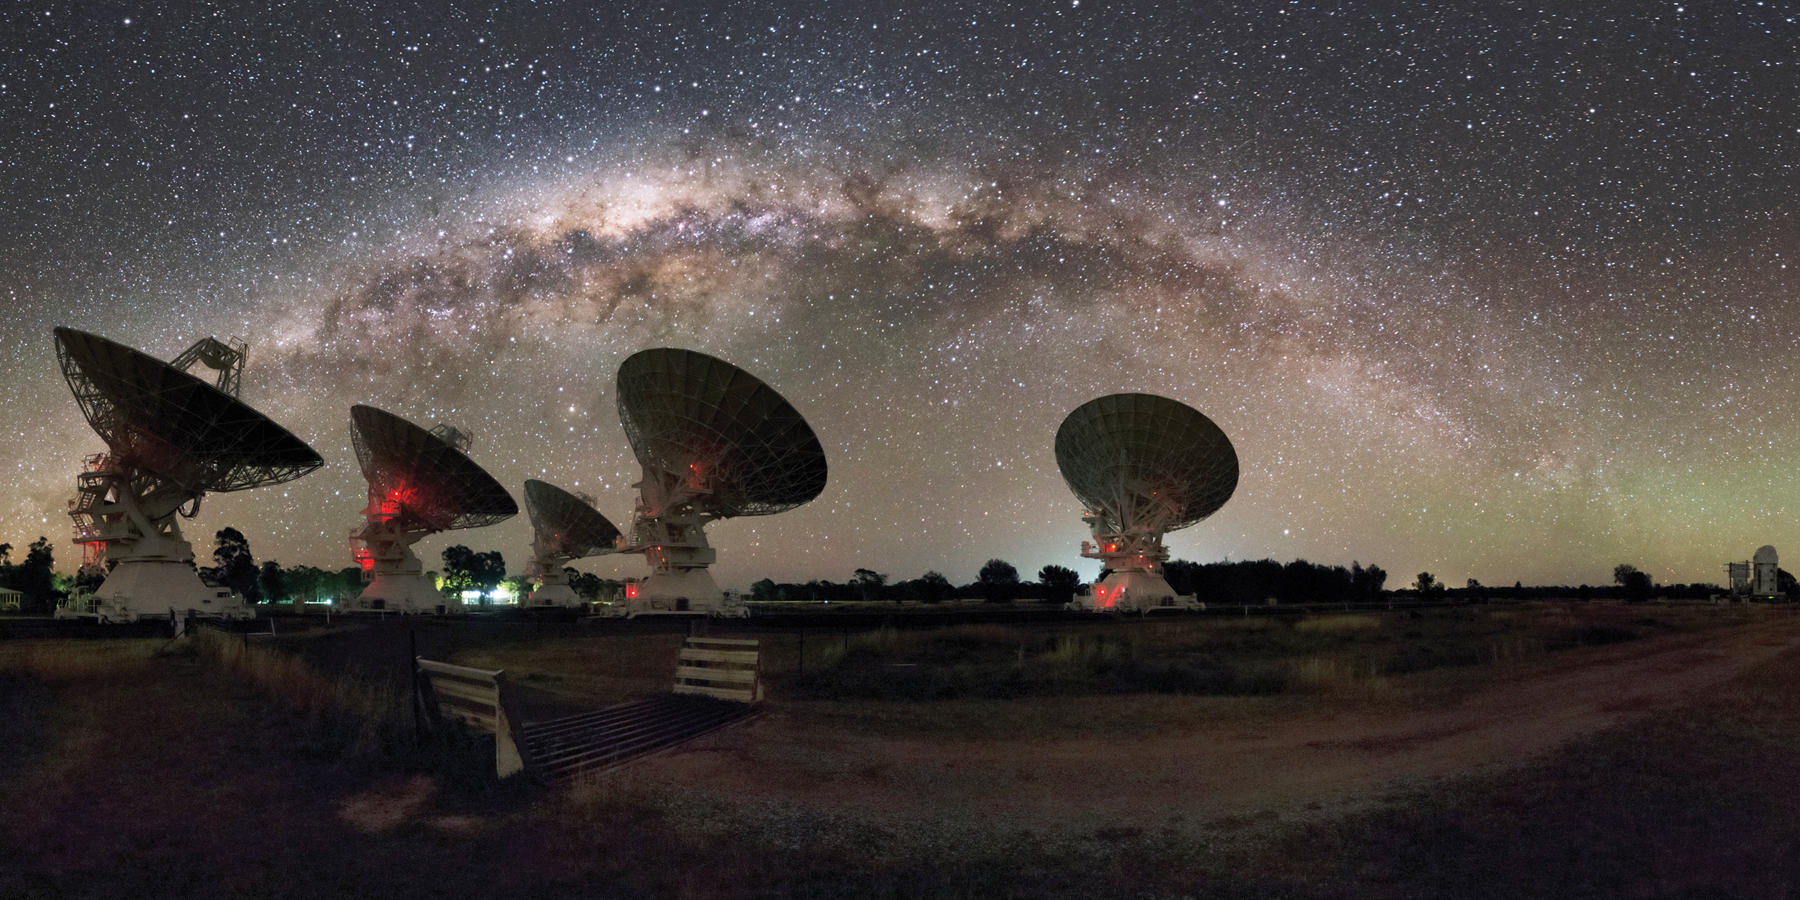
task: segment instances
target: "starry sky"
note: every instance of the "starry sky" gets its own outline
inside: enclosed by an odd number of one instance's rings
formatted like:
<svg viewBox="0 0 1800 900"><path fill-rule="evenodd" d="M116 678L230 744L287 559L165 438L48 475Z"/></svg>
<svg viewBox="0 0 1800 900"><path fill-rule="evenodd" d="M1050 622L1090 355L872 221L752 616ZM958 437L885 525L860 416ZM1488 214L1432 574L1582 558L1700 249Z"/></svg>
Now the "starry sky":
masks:
<svg viewBox="0 0 1800 900"><path fill-rule="evenodd" d="M638 471L617 419L612 378L624 357L652 345L691 348L735 362L781 391L811 422L830 458L830 485L807 507L712 525L720 585L848 577L861 566L904 580L934 569L965 583L988 558L1098 572L1076 554L1086 532L1051 450L1062 416L1096 395L1137 390L1180 399L1214 419L1234 441L1243 471L1237 494L1215 517L1169 537L1175 557L1381 564L1397 588L1425 569L1447 583L1603 583L1626 561L1667 582L1713 581L1764 542L1792 550L1800 436L1793 417L1800 238L1800 30L1791 7L1769 3L1120 2L972 3L44 3L20 0L0 9L0 467L0 541L53 537L63 569L79 558L64 509L83 455L101 451L55 368L53 326L87 329L166 359L209 333L250 341L243 397L316 447L329 465L295 483L208 498L187 533L204 559L218 527L240 528L259 559L340 568L365 499L348 432L354 402L475 433L471 455L520 496L527 477L592 494L614 522L628 521ZM517 573L531 543L524 515L496 527L429 537L416 548L429 567L450 543L501 550ZM581 562L604 576L642 573L636 557Z"/></svg>

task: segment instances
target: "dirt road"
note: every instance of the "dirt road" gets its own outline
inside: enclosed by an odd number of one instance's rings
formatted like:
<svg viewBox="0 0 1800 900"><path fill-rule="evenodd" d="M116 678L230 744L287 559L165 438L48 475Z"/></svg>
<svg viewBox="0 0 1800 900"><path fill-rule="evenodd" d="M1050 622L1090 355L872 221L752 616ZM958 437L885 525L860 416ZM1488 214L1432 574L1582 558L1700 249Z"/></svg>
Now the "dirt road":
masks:
<svg viewBox="0 0 1800 900"><path fill-rule="evenodd" d="M957 822L1044 834L1082 835L1106 829L1198 829L1365 809L1398 791L1520 764L1576 739L1663 709L1705 700L1706 691L1783 654L1800 654L1800 620L1786 615L1757 624L1703 635L1676 635L1560 654L1497 676L1489 686L1422 710L1370 702L1321 703L1306 711L1208 722L1122 738L1100 735L1039 739L910 738L847 728L823 728L800 707L781 712L632 767L633 779L701 785L737 801L778 800L829 814L898 826L910 821Z"/></svg>

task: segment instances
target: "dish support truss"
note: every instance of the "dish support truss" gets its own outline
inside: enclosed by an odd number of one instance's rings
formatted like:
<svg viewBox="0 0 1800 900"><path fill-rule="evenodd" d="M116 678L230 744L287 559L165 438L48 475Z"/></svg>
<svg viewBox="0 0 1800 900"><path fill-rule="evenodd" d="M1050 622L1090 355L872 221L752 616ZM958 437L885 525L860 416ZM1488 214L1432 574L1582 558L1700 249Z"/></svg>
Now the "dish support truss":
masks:
<svg viewBox="0 0 1800 900"><path fill-rule="evenodd" d="M408 515L402 502L371 485L368 506L362 511L366 523L350 533L350 548L367 588L352 602L356 610L426 614L461 610L461 598L450 598L438 590L435 581L424 573L422 563L412 550L412 545L441 529L416 527L416 518Z"/></svg>
<svg viewBox="0 0 1800 900"><path fill-rule="evenodd" d="M179 527L178 516L191 518L198 510L200 493L184 491L114 455L100 454L86 458L84 471L78 476L77 495L67 506L74 525L74 541L84 547L83 567L113 565L113 569L92 596L92 607L82 612L107 622L127 622L189 613L230 618L249 618L253 613L242 597L229 590L204 584L193 567L194 552Z"/></svg>
<svg viewBox="0 0 1800 900"><path fill-rule="evenodd" d="M635 486L640 491L629 538L622 538L618 552L643 554L652 572L646 579L626 582L622 607L613 607L613 615L713 615L735 617L748 616L748 609L739 598L721 592L707 568L717 560L717 551L710 546L704 528L720 517L709 510L703 480L663 470L646 468L644 479Z"/></svg>
<svg viewBox="0 0 1800 900"><path fill-rule="evenodd" d="M541 607L552 606L570 608L580 607L585 603L569 584L569 577L563 566L574 559L617 552L610 548L599 552L568 556L560 541L537 532L534 536L532 559L527 563L523 573L526 577L536 579L538 585L525 601L527 606Z"/></svg>
<svg viewBox="0 0 1800 900"><path fill-rule="evenodd" d="M1084 558L1101 560L1107 573L1085 596L1077 596L1069 605L1071 609L1100 612L1147 612L1153 609L1204 609L1195 596L1178 595L1163 575L1163 565L1170 556L1162 540L1164 532L1156 521L1130 528L1119 528L1106 516L1088 511L1083 517L1093 536L1093 541L1083 541L1081 554Z"/></svg>

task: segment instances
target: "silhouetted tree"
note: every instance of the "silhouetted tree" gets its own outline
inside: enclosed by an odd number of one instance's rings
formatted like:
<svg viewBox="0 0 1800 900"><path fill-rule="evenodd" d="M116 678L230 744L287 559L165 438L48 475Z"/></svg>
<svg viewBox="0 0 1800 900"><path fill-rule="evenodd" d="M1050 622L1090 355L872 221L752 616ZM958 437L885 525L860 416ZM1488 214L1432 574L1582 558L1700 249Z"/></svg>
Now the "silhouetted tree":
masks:
<svg viewBox="0 0 1800 900"><path fill-rule="evenodd" d="M948 599L954 594L955 588L944 575L935 571L928 571L918 578L909 583L913 588L914 595L922 602L930 604L940 603Z"/></svg>
<svg viewBox="0 0 1800 900"><path fill-rule="evenodd" d="M442 551L443 566L443 587L453 591L477 590L485 594L494 590L506 577L504 559L499 551L477 553L462 545L454 545Z"/></svg>
<svg viewBox="0 0 1800 900"><path fill-rule="evenodd" d="M284 571L285 591L301 602L332 602L339 598L349 598L360 592L362 586L361 569L354 566L335 571L329 571L303 565Z"/></svg>
<svg viewBox="0 0 1800 900"><path fill-rule="evenodd" d="M107 567L96 565L82 566L77 572L74 581L75 589L91 592L96 591L104 581L108 571Z"/></svg>
<svg viewBox="0 0 1800 900"><path fill-rule="evenodd" d="M473 589L472 573L474 552L465 545L458 544L446 548L440 553L443 565L440 581L442 589L455 593Z"/></svg>
<svg viewBox="0 0 1800 900"><path fill-rule="evenodd" d="M1080 576L1073 570L1053 564L1041 568L1037 577L1046 590L1048 600L1053 603L1068 603L1073 599L1075 591L1080 583Z"/></svg>
<svg viewBox="0 0 1800 900"><path fill-rule="evenodd" d="M287 574L277 561L271 560L263 562L258 571L258 587L265 602L275 603L288 600Z"/></svg>
<svg viewBox="0 0 1800 900"><path fill-rule="evenodd" d="M1629 602L1643 602L1649 599L1653 587L1651 577L1630 564L1618 564L1614 570L1614 581L1622 586L1625 599Z"/></svg>
<svg viewBox="0 0 1800 900"><path fill-rule="evenodd" d="M258 571L247 540L243 534L234 528L228 526L215 533L216 548L212 556L216 564L212 569L211 578L219 585L237 592L248 602L258 602L261 596L257 581Z"/></svg>
<svg viewBox="0 0 1800 900"><path fill-rule="evenodd" d="M1387 573L1378 566L1361 567L1359 562L1353 562L1351 573L1351 585L1353 593L1358 600L1371 601L1379 600L1382 595Z"/></svg>
<svg viewBox="0 0 1800 900"><path fill-rule="evenodd" d="M49 613L60 598L55 586L53 549L47 537L40 537L29 546L24 562L10 568L11 587L22 593L21 612Z"/></svg>
<svg viewBox="0 0 1800 900"><path fill-rule="evenodd" d="M604 580L591 573L585 573L571 567L564 566L563 573L567 578L570 589L579 597L588 602L597 601L604 587Z"/></svg>
<svg viewBox="0 0 1800 900"><path fill-rule="evenodd" d="M872 601L880 599L882 589L886 583L888 576L865 568L859 568L854 571L852 583L856 588L860 598L865 601ZM896 593L897 603L901 595Z"/></svg>
<svg viewBox="0 0 1800 900"><path fill-rule="evenodd" d="M1434 600L1439 598L1446 592L1444 586L1435 580L1435 576L1428 572L1422 572L1418 574L1413 588L1418 592L1421 600Z"/></svg>
<svg viewBox="0 0 1800 900"><path fill-rule="evenodd" d="M981 595L987 602L994 603L1009 602L1017 596L1020 579L1015 567L1001 559L990 559L979 571L976 584Z"/></svg>
<svg viewBox="0 0 1800 900"><path fill-rule="evenodd" d="M765 578L752 584L751 589L751 599L755 601L766 602L777 600L779 595L777 586L771 579Z"/></svg>

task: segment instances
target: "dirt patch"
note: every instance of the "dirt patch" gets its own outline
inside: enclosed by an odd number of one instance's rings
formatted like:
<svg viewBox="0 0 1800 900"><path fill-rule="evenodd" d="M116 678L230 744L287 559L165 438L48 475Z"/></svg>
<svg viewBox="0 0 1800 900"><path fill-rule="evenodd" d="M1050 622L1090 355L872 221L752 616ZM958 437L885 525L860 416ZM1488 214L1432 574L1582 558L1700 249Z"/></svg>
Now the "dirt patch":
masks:
<svg viewBox="0 0 1800 900"><path fill-rule="evenodd" d="M437 793L438 785L430 778L416 775L392 780L367 791L350 796L339 803L339 818L365 834L389 831L415 819Z"/></svg>
<svg viewBox="0 0 1800 900"><path fill-rule="evenodd" d="M875 733L818 720L803 703L637 766L632 777L672 785L703 785L722 797L750 803L779 801L895 827L909 823L958 821L1067 837L1151 826L1198 834L1211 823L1300 819L1370 809L1396 794L1445 779L1515 767L1569 742L1681 703L1780 654L1800 650L1800 621L1783 618L1706 635L1677 634L1577 650L1517 671L1464 696L1421 710L1355 702L1237 723L1202 721L1141 735L974 740Z"/></svg>

